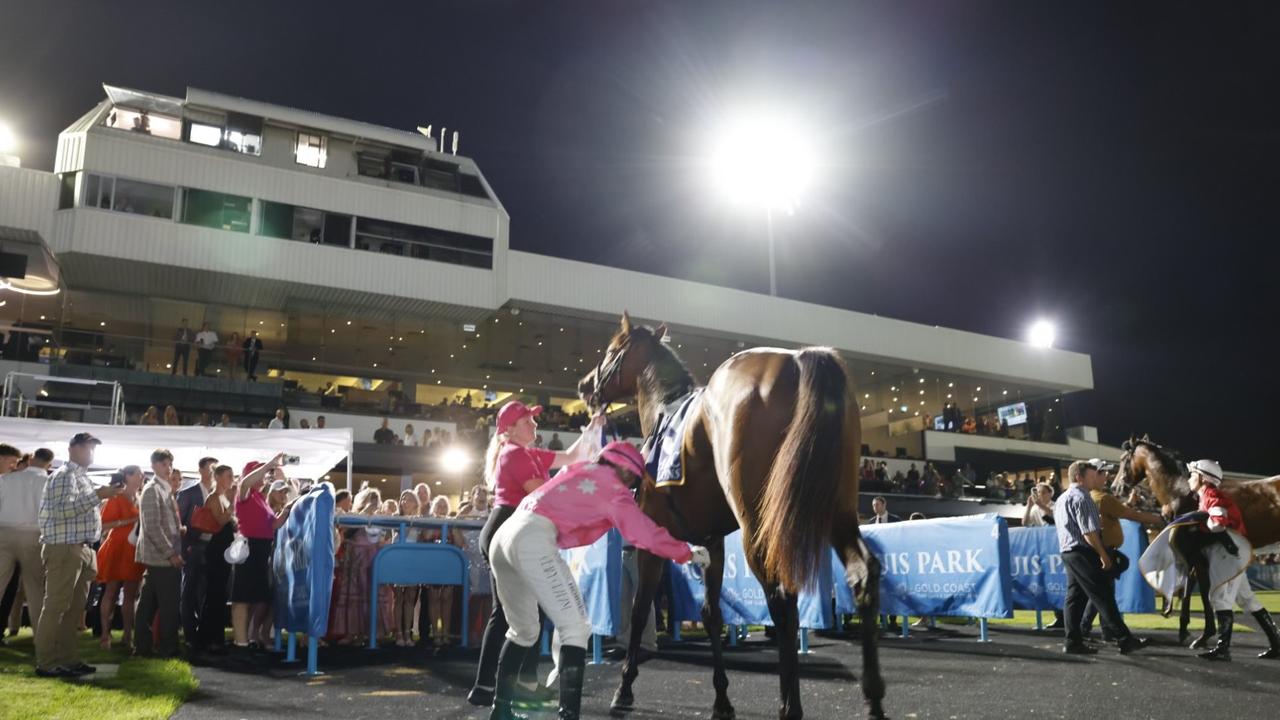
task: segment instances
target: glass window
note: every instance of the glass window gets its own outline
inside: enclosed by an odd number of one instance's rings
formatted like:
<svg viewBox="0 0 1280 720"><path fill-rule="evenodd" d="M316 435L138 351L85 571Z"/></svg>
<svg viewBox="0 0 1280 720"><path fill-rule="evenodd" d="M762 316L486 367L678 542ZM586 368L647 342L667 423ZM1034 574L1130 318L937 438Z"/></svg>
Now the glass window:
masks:
<svg viewBox="0 0 1280 720"><path fill-rule="evenodd" d="M360 249L482 268L492 268L492 239L483 237L368 218L358 218L356 230L356 247Z"/></svg>
<svg viewBox="0 0 1280 720"><path fill-rule="evenodd" d="M119 178L115 182L114 198L111 206L113 210L161 218L172 219L175 188Z"/></svg>
<svg viewBox="0 0 1280 720"><path fill-rule="evenodd" d="M385 154L376 152L357 152L357 164L358 174L363 176L377 178L385 178L387 175L387 168L388 158Z"/></svg>
<svg viewBox="0 0 1280 720"><path fill-rule="evenodd" d="M262 201L262 225L259 233L265 236L319 244L324 242L325 213L315 209ZM345 234L341 237L341 244L345 246L348 240Z"/></svg>
<svg viewBox="0 0 1280 720"><path fill-rule="evenodd" d="M109 127L176 140L181 138L181 122L178 118L156 113L142 111L116 106L108 114L104 124Z"/></svg>
<svg viewBox="0 0 1280 720"><path fill-rule="evenodd" d="M75 186L78 174L77 172L64 173L60 177L60 184L58 209L67 209L74 206L74 200Z"/></svg>
<svg viewBox="0 0 1280 720"><path fill-rule="evenodd" d="M262 142L262 119L256 116L233 113L228 116L227 127L223 136L223 147L248 155L260 155Z"/></svg>
<svg viewBox="0 0 1280 720"><path fill-rule="evenodd" d="M249 232L252 202L250 198L194 189L184 189L181 222L206 227L241 232Z"/></svg>
<svg viewBox="0 0 1280 720"><path fill-rule="evenodd" d="M87 176L85 191L82 201L82 206L97 208L108 209L112 208L112 197L114 190L114 178L95 175Z"/></svg>
<svg viewBox="0 0 1280 720"><path fill-rule="evenodd" d="M189 135L190 142L211 147L217 147L221 146L223 130L221 127L200 123L192 122L190 126Z"/></svg>
<svg viewBox="0 0 1280 720"><path fill-rule="evenodd" d="M327 140L326 136L310 133L298 132L295 153L296 163L315 168L324 168L327 157Z"/></svg>

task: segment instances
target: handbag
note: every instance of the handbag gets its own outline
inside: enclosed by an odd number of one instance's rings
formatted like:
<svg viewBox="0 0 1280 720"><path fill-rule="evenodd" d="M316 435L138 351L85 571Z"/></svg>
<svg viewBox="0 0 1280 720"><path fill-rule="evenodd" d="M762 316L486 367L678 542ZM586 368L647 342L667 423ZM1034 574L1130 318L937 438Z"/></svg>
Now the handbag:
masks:
<svg viewBox="0 0 1280 720"><path fill-rule="evenodd" d="M231 565L239 565L244 563L247 559L249 555L249 549L246 537L236 532L232 543L224 552L224 560Z"/></svg>
<svg viewBox="0 0 1280 720"><path fill-rule="evenodd" d="M190 526L195 529L203 533L215 534L220 531L222 527L213 514L207 507L201 506L194 510L190 519Z"/></svg>

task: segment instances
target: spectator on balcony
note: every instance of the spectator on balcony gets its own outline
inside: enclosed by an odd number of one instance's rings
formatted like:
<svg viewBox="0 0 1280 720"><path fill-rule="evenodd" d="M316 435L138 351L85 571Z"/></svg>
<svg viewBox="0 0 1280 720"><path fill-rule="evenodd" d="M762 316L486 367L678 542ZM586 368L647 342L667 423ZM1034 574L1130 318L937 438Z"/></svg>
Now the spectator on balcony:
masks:
<svg viewBox="0 0 1280 720"><path fill-rule="evenodd" d="M315 429L326 429L326 417L322 415L318 415L316 419Z"/></svg>
<svg viewBox="0 0 1280 720"><path fill-rule="evenodd" d="M146 409L139 421L139 425L161 425L158 408L153 405Z"/></svg>
<svg viewBox="0 0 1280 720"><path fill-rule="evenodd" d="M889 478L887 470L887 463L881 461L875 466L874 475L876 480L880 487L886 487L889 482Z"/></svg>
<svg viewBox="0 0 1280 720"><path fill-rule="evenodd" d="M243 341L239 332L233 332L232 336L225 347L225 361L228 368L229 378L235 379L243 363Z"/></svg>
<svg viewBox="0 0 1280 720"><path fill-rule="evenodd" d="M268 425L268 429L286 429L285 418L285 412L284 408L278 408L273 418Z"/></svg>
<svg viewBox="0 0 1280 720"><path fill-rule="evenodd" d="M168 405L164 412L163 421L163 425L168 426L180 426L181 422L176 409L173 405Z"/></svg>
<svg viewBox="0 0 1280 720"><path fill-rule="evenodd" d="M220 421L217 427L224 428L233 427L230 420L229 415L223 413L220 418Z"/></svg>
<svg viewBox="0 0 1280 720"><path fill-rule="evenodd" d="M915 464L911 462L906 477L906 491L912 493L920 493L921 476Z"/></svg>
<svg viewBox="0 0 1280 720"><path fill-rule="evenodd" d="M373 439L376 444L391 445L396 443L396 434L389 428L389 418L383 418L380 427L374 433Z"/></svg>
<svg viewBox="0 0 1280 720"><path fill-rule="evenodd" d="M191 344L194 339L194 334L188 326L188 319L182 318L180 326L175 333L174 338L175 343L173 359L171 363L171 375L176 375L179 367L179 361L181 359L182 373L185 377L188 373L188 367Z"/></svg>
<svg viewBox="0 0 1280 720"><path fill-rule="evenodd" d="M216 332L210 329L208 322L203 322L200 331L195 335L194 340L197 351L197 358L195 372L195 376L205 376L207 369L212 365L213 352L218 343L218 336Z"/></svg>
<svg viewBox="0 0 1280 720"><path fill-rule="evenodd" d="M246 372L246 376L249 381L257 381L256 370L263 348L263 344L258 334L258 330L253 330L242 345L244 367Z"/></svg>
<svg viewBox="0 0 1280 720"><path fill-rule="evenodd" d="M553 451L564 451L564 445L558 433L553 433L552 438L546 448Z"/></svg>
<svg viewBox="0 0 1280 720"><path fill-rule="evenodd" d="M311 425L308 419L302 418L299 422L299 429L306 430L311 429Z"/></svg>
<svg viewBox="0 0 1280 720"><path fill-rule="evenodd" d="M406 446L418 447L420 444L421 437L416 434L412 424L406 424L404 431L404 435L402 439L402 444Z"/></svg>
<svg viewBox="0 0 1280 720"><path fill-rule="evenodd" d="M196 426L201 427L211 427L211 421L209 415L205 412L201 412L197 420Z"/></svg>

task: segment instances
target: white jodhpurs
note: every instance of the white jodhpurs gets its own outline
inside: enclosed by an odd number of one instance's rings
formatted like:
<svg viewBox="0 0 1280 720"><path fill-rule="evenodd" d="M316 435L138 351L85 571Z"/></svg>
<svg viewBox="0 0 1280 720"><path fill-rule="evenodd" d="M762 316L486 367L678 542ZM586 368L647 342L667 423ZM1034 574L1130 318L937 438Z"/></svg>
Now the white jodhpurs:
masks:
<svg viewBox="0 0 1280 720"><path fill-rule="evenodd" d="M1239 575L1215 588L1210 594L1210 603L1215 611L1231 611L1237 605L1246 612L1253 613L1263 608L1262 604L1256 597L1249 584L1247 573L1242 571ZM1236 559L1229 555L1224 548L1219 545L1214 545L1206 550L1211 564L1215 562L1231 562Z"/></svg>
<svg viewBox="0 0 1280 720"><path fill-rule="evenodd" d="M490 563L496 584L496 592L505 612L509 628L505 637L521 647L530 647L537 642L540 630L538 609L539 605L554 625L563 645L586 648L591 634L591 627L586 608L577 584L557 547L557 529L549 519L531 512L518 510L495 532L490 549Z"/></svg>

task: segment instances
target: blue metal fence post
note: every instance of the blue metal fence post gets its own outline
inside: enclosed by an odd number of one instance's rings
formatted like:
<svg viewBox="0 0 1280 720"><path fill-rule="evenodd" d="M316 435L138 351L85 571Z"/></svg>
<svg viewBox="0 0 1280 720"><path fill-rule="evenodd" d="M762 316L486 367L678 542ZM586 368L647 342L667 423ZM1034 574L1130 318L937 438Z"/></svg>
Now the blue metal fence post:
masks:
<svg viewBox="0 0 1280 720"><path fill-rule="evenodd" d="M318 638L311 638L308 644L308 654L306 675L311 676L319 675L318 666Z"/></svg>
<svg viewBox="0 0 1280 720"><path fill-rule="evenodd" d="M901 637L905 639L909 637L909 616L903 615L901 623Z"/></svg>
<svg viewBox="0 0 1280 720"><path fill-rule="evenodd" d="M809 646L809 636L808 629L804 628L801 628L799 634L799 654L806 655L810 653Z"/></svg>
<svg viewBox="0 0 1280 720"><path fill-rule="evenodd" d="M979 624L980 636L978 641L984 643L991 642L988 631L988 622L986 618L979 618Z"/></svg>
<svg viewBox="0 0 1280 720"><path fill-rule="evenodd" d="M682 642L682 622L673 620L671 621L672 635L672 640L675 642Z"/></svg>
<svg viewBox="0 0 1280 720"><path fill-rule="evenodd" d="M284 631L280 628L276 628L274 633L273 644L273 650L279 653L282 649L282 635Z"/></svg>
<svg viewBox="0 0 1280 720"><path fill-rule="evenodd" d="M592 650L592 665L598 665L603 664L602 645L602 637L598 634L593 633L591 638Z"/></svg>
<svg viewBox="0 0 1280 720"><path fill-rule="evenodd" d="M1036 611L1036 630L1040 631L1044 630L1044 625L1042 615L1042 610L1038 609Z"/></svg>
<svg viewBox="0 0 1280 720"><path fill-rule="evenodd" d="M291 663L297 660L296 654L297 638L297 633L289 632L287 635L287 648L285 661Z"/></svg>
<svg viewBox="0 0 1280 720"><path fill-rule="evenodd" d="M541 634L540 651L540 655L545 657L551 655L550 645L551 635L551 630L548 623L544 623Z"/></svg>
<svg viewBox="0 0 1280 720"><path fill-rule="evenodd" d="M739 638L738 633L738 629L736 625L729 625L728 627L729 647L737 647Z"/></svg>

